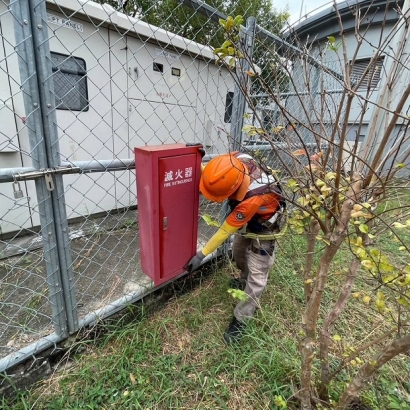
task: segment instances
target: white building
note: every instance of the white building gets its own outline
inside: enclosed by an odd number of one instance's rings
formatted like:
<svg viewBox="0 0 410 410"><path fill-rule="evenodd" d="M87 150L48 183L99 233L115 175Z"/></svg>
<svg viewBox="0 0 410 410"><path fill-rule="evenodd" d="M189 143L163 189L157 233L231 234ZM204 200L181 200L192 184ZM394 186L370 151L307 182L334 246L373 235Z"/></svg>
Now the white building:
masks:
<svg viewBox="0 0 410 410"><path fill-rule="evenodd" d="M133 148L137 146L192 141L202 142L210 154L226 151L227 144L220 134L220 128L229 125L224 122L227 96L233 89L233 82L227 69L215 64L215 57L210 48L117 12L109 6L81 0L47 0L47 25L53 70L54 90L56 97L56 111L61 161L68 162L133 158ZM15 51L14 19L6 2L0 2L0 168L19 168L32 166L25 119L30 113L25 113L17 55ZM135 176L131 171L91 175L80 180L78 175L65 175L67 215L72 218L135 205ZM0 233L7 233L39 225L36 194L33 180L19 183L24 196L17 200L13 197L13 183L0 183Z"/></svg>
<svg viewBox="0 0 410 410"><path fill-rule="evenodd" d="M354 60L351 78L353 83L362 77L367 70L365 79L358 89L358 97L355 97L351 108L348 114L349 122L346 139L348 144L353 144L358 138L359 146L364 141L370 129L370 124L377 120L374 115L375 103L385 106L395 107L400 97L400 92L410 81L410 70L402 68L409 67L409 48L398 56L392 57L399 48L400 41L407 36L403 25L394 36L395 28L400 16L398 8L403 8L404 1L368 0L350 0L337 3L337 10L332 6L297 23L288 35L288 41L293 41L296 37L299 43L311 48L311 55L326 66L337 72L343 72L344 59L343 48L340 43L342 34L348 61ZM309 80L310 88L317 91L317 98L325 98L329 103L329 111L325 120L330 120L338 107L337 93L342 89L337 81L318 69L319 74L315 74L316 68L311 65L311 75ZM401 59L402 66L397 72L397 80L395 87L390 96L381 95L386 76L395 58ZM297 91L306 91L300 63L296 62L294 69L294 76L297 80ZM390 140L392 145L400 132L401 119L392 134ZM369 69L369 64L379 48L385 48L383 52ZM363 111L363 126L359 129L357 124ZM296 112L298 108L296 100L289 98L288 103L294 104ZM333 51L329 45L329 38L334 41L335 46ZM409 102L402 112L409 114ZM301 122L305 116L299 107ZM365 98L369 102L364 110ZM375 132L379 132L381 127L376 127ZM344 29L341 35L341 24ZM382 101L383 96L387 98Z"/></svg>

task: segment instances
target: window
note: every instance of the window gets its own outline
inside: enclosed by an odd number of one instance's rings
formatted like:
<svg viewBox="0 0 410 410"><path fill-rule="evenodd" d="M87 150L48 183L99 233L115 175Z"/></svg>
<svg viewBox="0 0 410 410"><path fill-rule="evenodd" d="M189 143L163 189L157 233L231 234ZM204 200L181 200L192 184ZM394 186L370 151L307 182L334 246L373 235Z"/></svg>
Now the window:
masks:
<svg viewBox="0 0 410 410"><path fill-rule="evenodd" d="M226 96L225 110L224 121L226 123L230 123L231 121L233 105L233 101L234 93L232 92L228 92Z"/></svg>
<svg viewBox="0 0 410 410"><path fill-rule="evenodd" d="M86 71L86 65L84 59L52 52L51 55L54 86L55 101L57 109L77 111L87 111L89 107Z"/></svg>
<svg viewBox="0 0 410 410"><path fill-rule="evenodd" d="M353 83L359 81L366 70L368 70L365 76L358 89L360 90L364 90L368 88L372 89L376 88L380 80L381 75L381 71L383 66L384 57L382 57L377 60L373 62L371 67L369 67L371 60L370 58L358 60L354 61L353 66L351 72L351 79Z"/></svg>
<svg viewBox="0 0 410 410"><path fill-rule="evenodd" d="M163 73L163 64L158 63L154 62L153 65L153 71L161 73Z"/></svg>

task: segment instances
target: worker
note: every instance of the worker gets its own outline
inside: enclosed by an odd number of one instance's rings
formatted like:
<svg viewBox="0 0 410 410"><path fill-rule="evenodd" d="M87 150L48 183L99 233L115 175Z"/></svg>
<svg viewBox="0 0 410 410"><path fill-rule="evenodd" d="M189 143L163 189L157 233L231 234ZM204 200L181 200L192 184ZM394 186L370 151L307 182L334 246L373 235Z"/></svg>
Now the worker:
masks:
<svg viewBox="0 0 410 410"><path fill-rule="evenodd" d="M205 257L213 252L227 239L233 234L238 233L234 237L232 248L233 257L240 272L240 277L233 281L233 287L244 289L246 300L240 301L234 309L234 315L224 335L225 342L229 344L240 340L246 327L248 320L253 317L258 307L260 298L266 286L269 272L274 262L275 256L275 242L273 232L278 232L277 218L281 207L284 203L281 197L281 190L275 179L268 171L263 169L251 156L243 153L235 152L214 157L204 168L200 180L200 193L210 201L219 202L228 201L230 213L217 231L197 254L192 257L185 267L190 272L196 270L201 264ZM237 231L244 231L240 235Z"/></svg>

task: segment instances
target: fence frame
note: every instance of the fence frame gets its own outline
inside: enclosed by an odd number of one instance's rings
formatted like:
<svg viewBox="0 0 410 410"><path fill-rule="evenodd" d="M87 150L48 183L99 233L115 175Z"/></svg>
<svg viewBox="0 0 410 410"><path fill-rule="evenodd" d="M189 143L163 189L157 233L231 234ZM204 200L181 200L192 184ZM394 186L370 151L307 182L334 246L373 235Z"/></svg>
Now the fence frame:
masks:
<svg viewBox="0 0 410 410"><path fill-rule="evenodd" d="M0 170L0 183L34 180L38 199L42 239L44 246L46 269L54 329L54 333L26 346L18 351L0 359L0 372L3 372L51 347L57 348L58 344L80 329L115 313L161 287L146 286L138 291L115 300L102 308L90 313L79 321L78 316L71 255L68 223L64 200L64 192L63 174L100 173L135 169L135 162L133 158L69 162L61 162L60 157L55 103L53 92L52 72L45 0L11 0L10 8L15 20L14 27L25 108L27 114L26 125L28 130L31 153L33 163L32 167L6 168ZM277 45L284 46L301 53L298 49L258 26L255 17L250 17L240 33L242 46L247 55L252 55L255 37L260 36ZM231 125L232 149L239 149L242 144L242 130L246 104L246 99L241 87L235 81ZM215 9L198 0L178 0L183 4L214 21L227 17ZM225 245L204 259L203 263L227 252L229 245ZM249 63L241 61L240 72L245 73L249 68ZM243 75L243 90L247 89L249 80L248 75ZM225 203L221 210L220 216L223 220L228 210ZM204 160L208 160L214 156L205 155Z"/></svg>

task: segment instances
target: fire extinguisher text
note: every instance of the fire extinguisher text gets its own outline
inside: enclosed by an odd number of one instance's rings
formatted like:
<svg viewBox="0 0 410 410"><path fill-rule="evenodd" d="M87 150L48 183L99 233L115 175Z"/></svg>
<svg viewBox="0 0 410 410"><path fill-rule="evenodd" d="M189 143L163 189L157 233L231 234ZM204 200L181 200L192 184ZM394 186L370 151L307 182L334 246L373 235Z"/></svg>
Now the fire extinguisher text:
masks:
<svg viewBox="0 0 410 410"><path fill-rule="evenodd" d="M178 185L192 182L193 180L192 176L193 174L193 169L192 167L188 167L184 169L177 169L176 171L170 170L165 172L164 179L164 187L169 187Z"/></svg>

